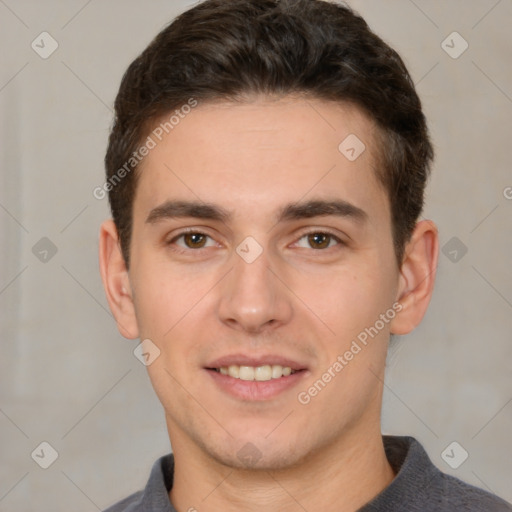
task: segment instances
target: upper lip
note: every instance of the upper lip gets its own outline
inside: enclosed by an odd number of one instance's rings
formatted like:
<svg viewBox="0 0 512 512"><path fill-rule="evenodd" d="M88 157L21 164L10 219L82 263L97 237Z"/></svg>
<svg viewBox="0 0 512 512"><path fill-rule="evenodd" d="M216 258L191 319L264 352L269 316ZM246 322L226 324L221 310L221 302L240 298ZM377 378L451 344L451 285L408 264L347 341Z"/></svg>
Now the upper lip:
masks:
<svg viewBox="0 0 512 512"><path fill-rule="evenodd" d="M278 355L249 356L242 354L233 354L220 357L207 364L205 368L214 368L228 367L232 365L258 367L268 365L279 365L285 367L289 367L293 370L303 370L307 369L307 366L293 359Z"/></svg>

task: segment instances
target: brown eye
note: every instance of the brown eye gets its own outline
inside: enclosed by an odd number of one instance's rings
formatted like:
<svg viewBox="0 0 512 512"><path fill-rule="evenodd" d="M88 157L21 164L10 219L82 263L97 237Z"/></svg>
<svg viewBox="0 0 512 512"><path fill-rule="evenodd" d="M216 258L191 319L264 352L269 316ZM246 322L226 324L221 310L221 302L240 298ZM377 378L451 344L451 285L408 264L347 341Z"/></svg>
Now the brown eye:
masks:
<svg viewBox="0 0 512 512"><path fill-rule="evenodd" d="M319 250L328 249L332 247L344 245L344 243L336 236L327 232L319 231L317 232L312 232L308 234L304 234L296 243L296 246L306 249L312 249Z"/></svg>
<svg viewBox="0 0 512 512"><path fill-rule="evenodd" d="M199 233L188 233L183 235L183 241L187 247L192 249L203 248L206 244L207 236Z"/></svg>
<svg viewBox="0 0 512 512"><path fill-rule="evenodd" d="M312 233L307 236L308 242L311 248L318 249L324 249L329 247L333 238L331 235L324 233Z"/></svg>
<svg viewBox="0 0 512 512"><path fill-rule="evenodd" d="M189 230L176 236L167 242L167 244L170 248L179 252L180 253L187 253L190 255L194 252L198 252L198 255L203 253L199 250L206 249L212 249L219 246L215 239L208 235L200 231Z"/></svg>

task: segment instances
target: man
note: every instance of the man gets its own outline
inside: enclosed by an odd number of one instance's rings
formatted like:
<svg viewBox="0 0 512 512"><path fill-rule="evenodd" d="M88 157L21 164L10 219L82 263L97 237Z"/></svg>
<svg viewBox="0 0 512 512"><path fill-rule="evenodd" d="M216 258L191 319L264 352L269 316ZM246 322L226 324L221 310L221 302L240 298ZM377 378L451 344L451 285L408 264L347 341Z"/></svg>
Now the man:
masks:
<svg viewBox="0 0 512 512"><path fill-rule="evenodd" d="M386 354L391 334L408 334L422 321L433 291L438 251L438 232L432 221L418 221L433 153L421 105L402 60L347 7L317 0L206 0L186 12L164 29L125 73L115 105L116 115L106 156L107 183L113 219L102 224L100 240L101 271L107 297L121 333L127 338L140 339L151 382L164 408L173 452L154 464L146 489L111 507L109 511L390 511L511 511L512 507L499 498L439 472L414 437L381 436L380 418Z"/></svg>

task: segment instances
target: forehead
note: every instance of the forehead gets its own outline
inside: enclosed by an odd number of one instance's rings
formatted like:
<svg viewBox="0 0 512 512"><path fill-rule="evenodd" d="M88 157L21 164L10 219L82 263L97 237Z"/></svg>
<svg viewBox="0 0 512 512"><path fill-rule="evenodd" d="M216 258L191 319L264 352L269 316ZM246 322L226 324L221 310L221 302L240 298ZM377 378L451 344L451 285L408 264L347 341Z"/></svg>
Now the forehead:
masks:
<svg viewBox="0 0 512 512"><path fill-rule="evenodd" d="M160 140L150 133L156 144L139 166L139 178L135 202L145 211L169 199L190 199L222 204L225 209L242 213L278 209L284 202L295 202L309 197L332 199L339 197L380 215L387 209L387 195L375 176L376 153L375 126L361 111L353 106L313 99L284 98L274 99L259 97L243 103L224 102L200 105L181 118Z"/></svg>

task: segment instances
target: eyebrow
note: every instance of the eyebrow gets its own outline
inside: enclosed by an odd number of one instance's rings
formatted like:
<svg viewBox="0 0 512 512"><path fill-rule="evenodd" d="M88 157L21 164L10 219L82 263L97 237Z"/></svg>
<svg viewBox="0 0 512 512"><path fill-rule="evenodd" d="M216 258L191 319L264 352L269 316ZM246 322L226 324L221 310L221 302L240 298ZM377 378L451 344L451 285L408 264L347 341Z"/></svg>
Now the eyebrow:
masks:
<svg viewBox="0 0 512 512"><path fill-rule="evenodd" d="M323 216L334 216L352 219L359 223L363 223L367 221L369 217L367 213L362 209L344 200L334 200L330 201L322 200L312 200L305 202L291 203L283 208L279 216L279 221L288 220L298 220L308 218Z"/></svg>
<svg viewBox="0 0 512 512"><path fill-rule="evenodd" d="M277 222L305 219L322 216L334 216L347 218L362 224L368 220L368 214L360 208L344 200L309 200L311 201L292 203L284 206L279 212ZM189 217L226 222L233 216L230 212L219 206L202 202L188 201L175 201L169 200L151 210L146 220L147 224L154 224L162 220L168 219Z"/></svg>
<svg viewBox="0 0 512 512"><path fill-rule="evenodd" d="M191 217L212 220L216 220L224 222L230 218L230 213L226 210L218 206L200 202L186 201L167 201L150 211L145 223L153 224L165 219Z"/></svg>

